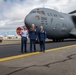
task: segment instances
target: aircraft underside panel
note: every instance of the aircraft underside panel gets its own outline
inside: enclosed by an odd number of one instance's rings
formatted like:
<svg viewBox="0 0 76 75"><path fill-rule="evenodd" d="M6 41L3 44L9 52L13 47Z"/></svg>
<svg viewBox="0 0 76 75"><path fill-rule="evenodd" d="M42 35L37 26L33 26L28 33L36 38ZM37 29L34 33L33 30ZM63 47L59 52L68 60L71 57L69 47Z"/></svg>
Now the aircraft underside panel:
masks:
<svg viewBox="0 0 76 75"><path fill-rule="evenodd" d="M71 36L76 38L76 28L72 29L72 31L70 33Z"/></svg>

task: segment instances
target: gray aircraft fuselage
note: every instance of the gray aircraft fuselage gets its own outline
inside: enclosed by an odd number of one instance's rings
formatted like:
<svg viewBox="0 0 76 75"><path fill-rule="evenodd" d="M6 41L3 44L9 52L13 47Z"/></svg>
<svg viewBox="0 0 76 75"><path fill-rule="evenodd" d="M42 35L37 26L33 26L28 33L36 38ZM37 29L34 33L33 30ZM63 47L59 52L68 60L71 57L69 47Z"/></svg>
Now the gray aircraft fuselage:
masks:
<svg viewBox="0 0 76 75"><path fill-rule="evenodd" d="M75 38L76 37L76 33L75 24L72 19L72 15L71 14L67 14L59 12L56 11L51 9L45 8L35 8L37 9L33 9L26 17L24 21L25 24L28 29L30 28L32 24L36 24L34 25L39 28L41 26L43 26L47 34L47 37L51 39L62 39L74 37Z"/></svg>

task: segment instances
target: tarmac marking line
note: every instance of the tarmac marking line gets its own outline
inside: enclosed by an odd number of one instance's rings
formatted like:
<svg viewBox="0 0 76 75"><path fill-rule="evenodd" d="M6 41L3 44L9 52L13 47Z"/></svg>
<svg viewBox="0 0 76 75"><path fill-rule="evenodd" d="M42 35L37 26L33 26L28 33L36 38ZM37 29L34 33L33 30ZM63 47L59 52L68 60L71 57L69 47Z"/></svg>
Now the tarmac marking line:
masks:
<svg viewBox="0 0 76 75"><path fill-rule="evenodd" d="M45 52L49 52L59 50L65 49L69 48L74 47L76 46L76 44L72 45L66 46L55 48L46 50Z"/></svg>
<svg viewBox="0 0 76 75"><path fill-rule="evenodd" d="M13 56L2 58L0 58L0 62L6 61L14 59L16 59L29 56L34 55L41 54L43 52L35 52L31 53L24 54ZM66 46L57 48L51 49L46 50L45 52L50 52L60 50L69 48L74 47L76 46L76 44L68 46Z"/></svg>
<svg viewBox="0 0 76 75"><path fill-rule="evenodd" d="M0 62L5 61L6 61L14 59L20 58L33 55L40 54L40 52L35 52L31 53L24 54L13 56L2 58L0 58Z"/></svg>

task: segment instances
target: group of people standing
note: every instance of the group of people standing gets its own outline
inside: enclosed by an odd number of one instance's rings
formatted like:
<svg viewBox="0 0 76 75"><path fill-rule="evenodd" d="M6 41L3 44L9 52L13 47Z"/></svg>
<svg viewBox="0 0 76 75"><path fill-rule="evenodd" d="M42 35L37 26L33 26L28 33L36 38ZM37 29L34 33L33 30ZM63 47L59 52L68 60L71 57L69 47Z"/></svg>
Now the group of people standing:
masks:
<svg viewBox="0 0 76 75"><path fill-rule="evenodd" d="M40 52L45 52L45 39L46 39L46 33L45 30L43 29L43 26L40 26L40 29L38 30L36 28L34 24L31 25L31 28L29 30L27 30L26 26L23 26L23 30L22 29L20 34L21 35L21 53L24 53L24 52L27 53L27 39L30 39L30 52L31 52L33 51L36 52L36 40L39 41L39 44L40 44ZM35 46L33 47L33 46ZM33 49L34 48L34 49Z"/></svg>

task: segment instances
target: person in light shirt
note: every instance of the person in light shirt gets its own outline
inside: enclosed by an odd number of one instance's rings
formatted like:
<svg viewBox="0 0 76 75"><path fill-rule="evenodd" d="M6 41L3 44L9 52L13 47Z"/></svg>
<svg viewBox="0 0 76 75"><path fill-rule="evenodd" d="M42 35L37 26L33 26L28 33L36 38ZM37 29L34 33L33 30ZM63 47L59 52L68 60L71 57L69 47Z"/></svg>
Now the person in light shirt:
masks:
<svg viewBox="0 0 76 75"><path fill-rule="evenodd" d="M23 26L23 31L22 29L20 33L21 37L21 53L25 53L24 52L26 53L27 52L26 48L27 50L26 46L27 48L27 41L28 35L28 31L26 27L27 26Z"/></svg>

